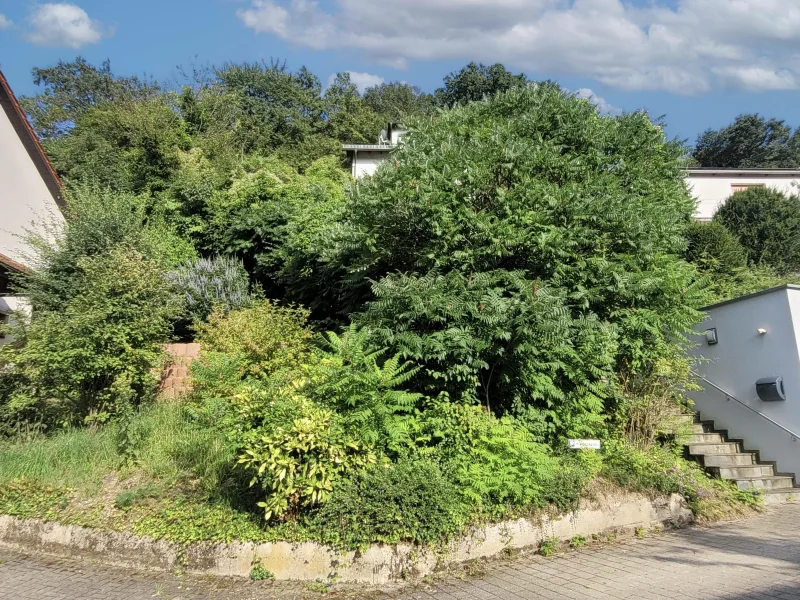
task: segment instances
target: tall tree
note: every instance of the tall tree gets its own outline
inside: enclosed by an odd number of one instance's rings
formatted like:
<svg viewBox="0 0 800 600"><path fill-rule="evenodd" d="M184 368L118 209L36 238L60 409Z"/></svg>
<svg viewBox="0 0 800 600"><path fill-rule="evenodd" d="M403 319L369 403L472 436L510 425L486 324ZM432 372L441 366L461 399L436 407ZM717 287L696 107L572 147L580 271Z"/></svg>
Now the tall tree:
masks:
<svg viewBox="0 0 800 600"><path fill-rule="evenodd" d="M430 113L434 109L435 101L432 95L422 92L418 87L399 82L390 82L367 88L363 93L364 102L377 113L383 116L385 121L392 122L402 122L405 118L425 115Z"/></svg>
<svg viewBox="0 0 800 600"><path fill-rule="evenodd" d="M592 426L576 416L601 413L603 397L613 393L612 372L644 369L691 326L704 299L691 282L696 272L679 258L693 209L681 172L682 145L668 140L643 112L613 118L600 116L594 106L552 85L520 86L486 100L466 104L419 123L412 135L374 175L358 184L344 207L345 222L326 236L337 249L323 253L344 277L338 307L352 301L356 320L369 328L382 344L422 363L420 389L428 392L449 391L452 398L479 397L493 409L540 411L570 434L591 434Z"/></svg>
<svg viewBox="0 0 800 600"><path fill-rule="evenodd" d="M335 152L337 148L336 142L326 136L325 106L320 80L304 67L296 72L289 71L284 63L273 61L268 63L227 64L216 70L217 81L212 85L219 86L234 110L235 118L234 124L236 142L243 153L257 152L268 153L276 152L294 164L306 166L316 158Z"/></svg>
<svg viewBox="0 0 800 600"><path fill-rule="evenodd" d="M718 130L707 130L698 137L693 156L701 167L738 168L800 168L800 130L792 133L792 129L781 120L765 118L757 114L744 114L737 117L733 124Z"/></svg>
<svg viewBox="0 0 800 600"><path fill-rule="evenodd" d="M381 115L366 104L357 87L351 80L350 73L337 73L334 80L325 92L325 100L329 134L334 138L342 142L359 143L374 143L385 123Z"/></svg>
<svg viewBox="0 0 800 600"><path fill-rule="evenodd" d="M457 72L452 72L443 79L444 86L436 90L435 95L437 101L441 106L449 107L483 99L516 86L525 84L529 80L524 73L514 74L499 63L489 66L472 62Z"/></svg>
<svg viewBox="0 0 800 600"><path fill-rule="evenodd" d="M109 60L105 60L99 67L90 64L79 55L73 62L59 61L55 67L33 69L33 80L36 85L43 87L43 91L33 96L21 98L21 103L29 117L36 133L43 139L59 137L69 132L74 124L89 110L104 103L125 100L139 100L152 97L160 93L161 89L157 83L135 77L118 77L113 74Z"/></svg>

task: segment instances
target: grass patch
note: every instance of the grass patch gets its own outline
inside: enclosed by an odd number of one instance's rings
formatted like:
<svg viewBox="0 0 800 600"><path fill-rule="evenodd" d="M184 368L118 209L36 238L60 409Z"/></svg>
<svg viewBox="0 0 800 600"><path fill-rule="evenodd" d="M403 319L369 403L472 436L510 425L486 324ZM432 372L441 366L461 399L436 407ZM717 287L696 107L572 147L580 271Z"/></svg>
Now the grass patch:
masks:
<svg viewBox="0 0 800 600"><path fill-rule="evenodd" d="M48 486L78 488L85 490L89 493L97 492L102 486L104 476L119 466L120 460L113 434L108 430L102 430L92 435L87 429L62 431L49 437L43 437L25 442L0 442L0 487L16 480L34 480Z"/></svg>
<svg viewBox="0 0 800 600"><path fill-rule="evenodd" d="M264 524L264 513L256 507L259 498L249 491L243 470L234 467L236 460L225 439L213 430L199 426L180 404L146 406L132 417L125 430L128 452L123 454L117 441L122 437L118 424L109 425L92 434L87 430L70 430L24 442L0 442L0 513L25 518L39 518L169 540L174 543L227 542L322 541L343 549L363 548L373 541L393 542L408 540L431 544L459 534L464 527L487 518L463 512L458 504L434 501L456 497L457 490L445 481L433 463L397 463L390 469L376 466L342 483L326 505L305 517ZM649 493L682 493L702 521L743 514L760 505L759 495L735 490L728 483L710 479L696 466L666 452L645 452L622 447L605 459L602 475L619 486ZM539 550L548 557L559 549L555 540L544 540ZM587 539L577 535L569 543L574 549L587 543ZM428 537L419 538L419 531L428 532Z"/></svg>

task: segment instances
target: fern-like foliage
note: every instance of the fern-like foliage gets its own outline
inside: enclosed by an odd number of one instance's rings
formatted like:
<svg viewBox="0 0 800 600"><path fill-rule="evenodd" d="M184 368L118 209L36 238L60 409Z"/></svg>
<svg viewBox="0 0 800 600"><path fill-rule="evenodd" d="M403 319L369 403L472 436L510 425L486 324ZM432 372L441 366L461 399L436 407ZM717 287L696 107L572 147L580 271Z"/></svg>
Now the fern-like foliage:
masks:
<svg viewBox="0 0 800 600"><path fill-rule="evenodd" d="M356 325L352 325L340 335L330 331L322 338L317 362L308 368L309 382L305 389L314 400L337 410L365 444L384 448L391 452L397 452L408 443L408 418L422 398L422 394L410 392L401 388L420 371L412 362L402 359L399 354L384 358L386 351L369 344L369 332L359 330Z"/></svg>

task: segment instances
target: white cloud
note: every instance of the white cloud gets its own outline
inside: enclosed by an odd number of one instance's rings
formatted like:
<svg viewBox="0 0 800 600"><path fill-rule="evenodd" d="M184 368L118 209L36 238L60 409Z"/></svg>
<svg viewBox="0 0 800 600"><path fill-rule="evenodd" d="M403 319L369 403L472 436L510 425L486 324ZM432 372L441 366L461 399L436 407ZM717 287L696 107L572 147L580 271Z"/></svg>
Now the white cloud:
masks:
<svg viewBox="0 0 800 600"><path fill-rule="evenodd" d="M357 87L362 94L366 88L373 87L384 83L384 78L378 75L362 72L349 71L350 79Z"/></svg>
<svg viewBox="0 0 800 600"><path fill-rule="evenodd" d="M4 15L0 13L0 30L8 28L12 26L13 22Z"/></svg>
<svg viewBox="0 0 800 600"><path fill-rule="evenodd" d="M364 72L347 71L350 77L350 81L354 84L361 93L367 88L379 85L384 83L385 79L381 76ZM327 83L327 87L330 87L334 82L338 74L333 72L328 78Z"/></svg>
<svg viewBox="0 0 800 600"><path fill-rule="evenodd" d="M751 91L792 90L798 87L797 79L792 72L785 70L778 71L757 67L725 67L713 69L713 71L723 83L733 87L745 89Z"/></svg>
<svg viewBox="0 0 800 600"><path fill-rule="evenodd" d="M588 88L582 88L575 91L575 96L586 99L597 106L601 113L603 113L615 116L622 114L622 109L607 102L604 98L599 96L592 90Z"/></svg>
<svg viewBox="0 0 800 600"><path fill-rule="evenodd" d="M27 35L28 40L35 44L45 46L66 47L76 49L85 45L98 43L108 33L100 23L91 19L87 13L77 5L65 3L48 3L37 6L32 13L29 20L32 28Z"/></svg>
<svg viewBox="0 0 800 600"><path fill-rule="evenodd" d="M462 60L499 61L537 76L568 75L587 77L612 87L629 90L666 90L681 94L700 94L720 86L744 89L794 89L800 86L800 4L795 0L655 0L641 9L624 0L332 0L325 4L311 0L250 0L250 6L236 12L244 24L256 32L274 35L293 43L317 49L349 48L362 51L374 61L404 69L412 60Z"/></svg>

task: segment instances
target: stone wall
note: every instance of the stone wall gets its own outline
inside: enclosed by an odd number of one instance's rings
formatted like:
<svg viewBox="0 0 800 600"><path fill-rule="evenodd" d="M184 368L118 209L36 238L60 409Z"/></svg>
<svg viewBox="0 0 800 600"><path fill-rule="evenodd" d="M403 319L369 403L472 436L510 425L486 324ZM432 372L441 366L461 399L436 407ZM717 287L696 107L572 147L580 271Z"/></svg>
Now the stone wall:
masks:
<svg viewBox="0 0 800 600"><path fill-rule="evenodd" d="M566 541L577 535L634 533L635 529L667 524L685 524L693 521L693 515L682 498L676 495L652 499L640 494L616 492L584 502L579 510L562 516L514 520L473 528L468 534L453 540L443 548L423 548L403 543L395 545L372 544L363 552L338 552L330 547L312 542L293 543L289 542L178 545L122 533L42 521L0 516L0 546L89 559L125 567L168 571L178 568L194 573L247 577L256 559L278 579L311 581L326 580L377 585L424 576L450 565L497 555L505 550L538 546L544 539L555 538Z"/></svg>
<svg viewBox="0 0 800 600"><path fill-rule="evenodd" d="M162 375L159 390L159 398L166 400L176 399L191 389L190 383L189 368L193 360L200 356L200 345L196 343L177 343L166 345L165 349L169 359Z"/></svg>

